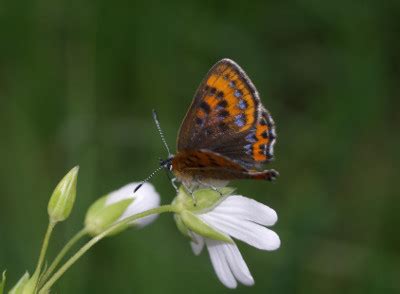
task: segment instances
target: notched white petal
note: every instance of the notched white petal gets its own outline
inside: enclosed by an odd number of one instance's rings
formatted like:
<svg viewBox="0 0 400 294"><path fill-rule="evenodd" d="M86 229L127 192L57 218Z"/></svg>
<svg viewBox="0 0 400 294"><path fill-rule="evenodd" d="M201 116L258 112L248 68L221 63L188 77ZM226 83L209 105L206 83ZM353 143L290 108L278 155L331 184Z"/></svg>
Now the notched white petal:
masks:
<svg viewBox="0 0 400 294"><path fill-rule="evenodd" d="M277 213L271 208L261 203L249 198L237 195L233 195L228 197L219 203L219 205L212 210L212 214L231 215L235 217L235 218L252 221L265 226L271 226L275 224L277 220Z"/></svg>
<svg viewBox="0 0 400 294"><path fill-rule="evenodd" d="M236 288L237 284L236 280L247 286L251 286L254 284L254 280L242 256L235 243L228 243L209 239L205 239L206 244L210 255L211 260L218 277L223 284L229 288Z"/></svg>
<svg viewBox="0 0 400 294"><path fill-rule="evenodd" d="M109 205L120 201L129 198L133 198L133 192L138 183L130 183L126 185L117 190L114 191L108 194L106 202L106 205Z"/></svg>
<svg viewBox="0 0 400 294"><path fill-rule="evenodd" d="M135 214L140 213L152 208L158 207L160 204L160 197L154 187L149 183L144 183L142 187L134 194L134 190L139 183L131 183L109 194L106 204L110 204L129 198L133 198L134 200L123 213L119 220L126 218ZM157 215L151 215L140 219L133 222L137 227L142 227L154 221L157 217Z"/></svg>
<svg viewBox="0 0 400 294"><path fill-rule="evenodd" d="M210 213L199 215L202 220L211 226L222 232L231 236L237 239L247 243L252 246L262 250L276 250L280 245L280 241L279 237L276 233L269 229L260 225L250 221L246 221L238 219L230 215L213 214L213 212L208 212Z"/></svg>
<svg viewBox="0 0 400 294"><path fill-rule="evenodd" d="M222 242L209 239L205 239L207 247L213 267L220 281L227 287L232 289L237 287L237 282L230 268L222 247L221 246Z"/></svg>
<svg viewBox="0 0 400 294"><path fill-rule="evenodd" d="M241 283L247 286L251 286L254 285L254 280L236 244L225 243L221 244L223 249L229 265L236 279Z"/></svg>
<svg viewBox="0 0 400 294"><path fill-rule="evenodd" d="M204 238L195 233L191 232L189 233L193 241L190 242L191 248L195 255L199 255L204 247Z"/></svg>

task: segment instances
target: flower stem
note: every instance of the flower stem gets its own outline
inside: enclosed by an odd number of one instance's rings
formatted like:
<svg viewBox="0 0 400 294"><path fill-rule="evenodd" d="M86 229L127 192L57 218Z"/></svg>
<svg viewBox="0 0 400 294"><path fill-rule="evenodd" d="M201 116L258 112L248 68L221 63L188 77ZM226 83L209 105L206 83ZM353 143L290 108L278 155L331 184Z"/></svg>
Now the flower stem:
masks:
<svg viewBox="0 0 400 294"><path fill-rule="evenodd" d="M33 281L32 286L33 284L33 289L36 289L38 284L39 277L44 261L48 246L52 232L56 224L55 222L50 221L48 225L46 233L43 241L41 250L38 261L37 266L33 275L32 276L31 280Z"/></svg>
<svg viewBox="0 0 400 294"><path fill-rule="evenodd" d="M62 275L82 256L92 247L110 233L119 228L126 225L135 220L154 214L160 214L166 212L175 212L176 210L175 205L164 205L159 207L155 208L133 215L118 222L110 226L101 233L94 237L90 240L70 258L66 262L63 266L58 269L55 273L44 285L40 290L38 294L43 294L47 292Z"/></svg>
<svg viewBox="0 0 400 294"><path fill-rule="evenodd" d="M87 234L87 232L85 228L83 228L71 238L61 250L55 258L49 267L40 279L39 287L43 285L54 271L59 264L60 262L70 249L83 237Z"/></svg>

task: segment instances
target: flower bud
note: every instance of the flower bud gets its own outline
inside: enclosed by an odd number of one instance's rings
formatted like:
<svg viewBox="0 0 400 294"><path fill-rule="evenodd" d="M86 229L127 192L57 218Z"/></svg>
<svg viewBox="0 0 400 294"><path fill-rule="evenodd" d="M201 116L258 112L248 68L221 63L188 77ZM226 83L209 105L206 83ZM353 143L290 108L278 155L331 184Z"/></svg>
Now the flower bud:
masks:
<svg viewBox="0 0 400 294"><path fill-rule="evenodd" d="M58 222L63 221L68 218L70 214L74 204L76 195L76 186L79 167L80 166L76 166L67 173L64 177L58 184L53 192L53 193L48 204L48 212L50 219L50 221L54 223Z"/></svg>
<svg viewBox="0 0 400 294"><path fill-rule="evenodd" d="M85 219L85 227L87 231L91 236L95 236L105 230L109 226L119 219L123 213L127 208L133 201L133 199L125 199L107 206L108 196L103 196L93 203L91 207L88 210Z"/></svg>
<svg viewBox="0 0 400 294"><path fill-rule="evenodd" d="M90 235L95 236L117 221L127 218L133 215L158 206L160 202L160 197L152 185L148 183L143 184L140 190L135 193L133 192L139 183L132 183L110 193L94 202L88 210L85 220L85 227ZM152 222L157 216L153 215L132 222L125 226L120 227L115 231L112 234L118 233L130 226L142 227Z"/></svg>
<svg viewBox="0 0 400 294"><path fill-rule="evenodd" d="M24 272L26 273L20 278L16 284L8 293L11 294L18 294L33 293L33 289L31 292L27 291L23 291L26 289L24 289L27 284L29 280L30 276L28 272Z"/></svg>

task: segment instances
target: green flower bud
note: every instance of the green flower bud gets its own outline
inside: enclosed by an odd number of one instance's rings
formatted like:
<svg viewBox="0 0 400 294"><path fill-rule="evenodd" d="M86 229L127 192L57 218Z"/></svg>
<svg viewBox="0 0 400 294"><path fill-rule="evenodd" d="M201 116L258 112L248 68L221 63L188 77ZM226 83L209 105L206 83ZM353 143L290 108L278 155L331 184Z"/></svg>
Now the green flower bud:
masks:
<svg viewBox="0 0 400 294"><path fill-rule="evenodd" d="M185 189L181 187L177 196L173 201L173 205L177 207L178 212L174 218L177 226L183 235L190 237L190 231L194 232L202 236L217 240L228 242L233 242L229 236L218 231L213 228L200 219L197 215L211 209L224 199L224 197L231 194L235 189L228 187L219 189L219 192L209 189L200 189L193 192L193 196L188 195Z"/></svg>
<svg viewBox="0 0 400 294"><path fill-rule="evenodd" d="M27 284L29 280L30 276L28 272L24 272L26 273L21 277L17 283L8 293L11 294L18 294L33 293L33 288L31 292L25 291L25 289L24 289Z"/></svg>
<svg viewBox="0 0 400 294"><path fill-rule="evenodd" d="M160 201L160 197L152 185L148 183L143 184L141 189L134 193L135 189L140 183L130 183L122 187L97 200L88 210L85 221L85 228L90 235L95 236L116 222L136 214L159 206ZM121 225L110 234L108 235L113 235L122 231L131 226L139 228L148 225L156 219L157 215L151 215L137 220L125 225Z"/></svg>
<svg viewBox="0 0 400 294"><path fill-rule="evenodd" d="M64 177L58 184L55 189L52 195L48 204L48 212L50 219L50 221L54 223L58 222L63 221L68 218L70 214L74 204L76 195L76 186L79 167L80 166L76 166L67 173Z"/></svg>
<svg viewBox="0 0 400 294"><path fill-rule="evenodd" d="M4 271L2 275L2 278L0 282L0 294L4 294L3 293L5 287L6 279L6 271Z"/></svg>
<svg viewBox="0 0 400 294"><path fill-rule="evenodd" d="M105 230L109 226L119 219L125 211L129 205L133 202L133 198L128 199L124 199L115 203L108 205L106 203L108 199L108 195L100 198L92 204L87 213L85 219L85 226L86 230L91 236L95 236ZM126 229L127 226L118 230L118 232L112 232L114 234Z"/></svg>

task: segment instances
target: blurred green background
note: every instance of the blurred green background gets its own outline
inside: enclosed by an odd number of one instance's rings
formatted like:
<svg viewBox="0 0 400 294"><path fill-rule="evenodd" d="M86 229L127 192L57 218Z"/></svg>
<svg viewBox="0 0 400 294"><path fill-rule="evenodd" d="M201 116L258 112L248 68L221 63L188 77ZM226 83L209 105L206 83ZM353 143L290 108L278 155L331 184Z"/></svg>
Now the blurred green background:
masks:
<svg viewBox="0 0 400 294"><path fill-rule="evenodd" d="M9 285L14 284L26 269L33 271L47 221L46 205L53 188L65 173L76 164L80 165L77 201L70 219L57 227L49 254L50 258L81 226L86 209L98 197L131 181L139 181L158 165L158 158L167 156L151 119L151 108L157 109L168 141L173 147L180 123L203 76L216 61L227 56L238 62L251 77L277 124L276 160L268 166L277 169L281 175L274 184L263 182L234 182L240 193L263 202L277 210L280 219L274 229L281 236L282 246L277 252L263 252L240 243L240 248L257 284L250 288L240 286L234 293L400 293L399 189L398 185L400 158L400 1L322 1L310 0L288 1L142 1L4 1L0 2L0 200L0 266L8 270ZM151 226L139 231L131 230L102 242L76 264L53 289L55 293L233 293L223 287L215 275L206 251L199 257L194 256L186 239L178 232L170 215L163 215ZM153 181L165 204L170 202L175 194L164 174L160 174Z"/></svg>

